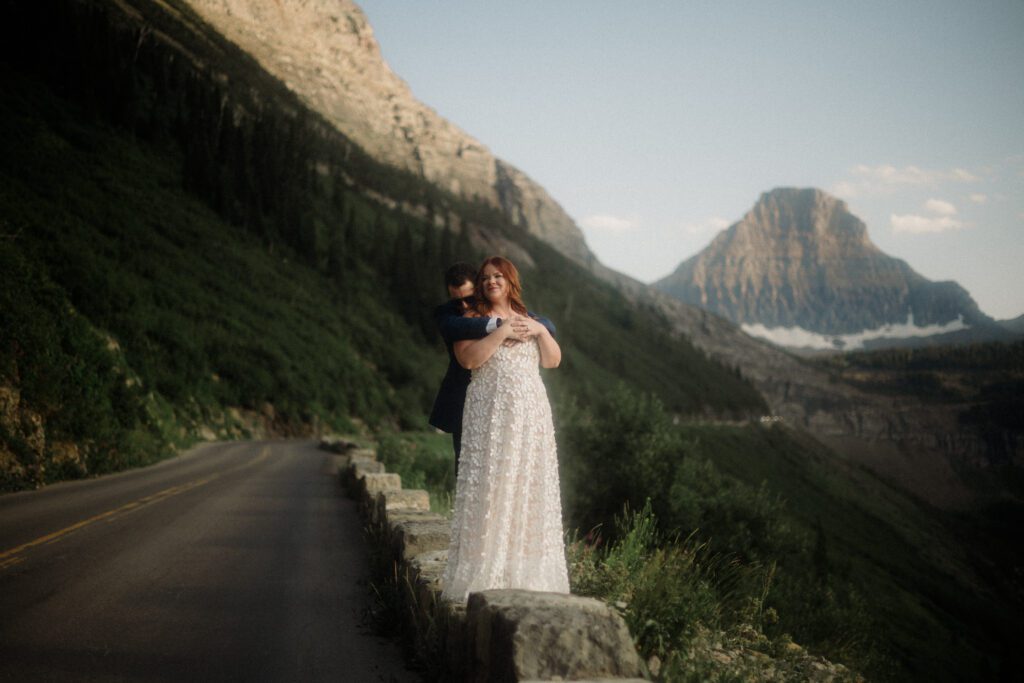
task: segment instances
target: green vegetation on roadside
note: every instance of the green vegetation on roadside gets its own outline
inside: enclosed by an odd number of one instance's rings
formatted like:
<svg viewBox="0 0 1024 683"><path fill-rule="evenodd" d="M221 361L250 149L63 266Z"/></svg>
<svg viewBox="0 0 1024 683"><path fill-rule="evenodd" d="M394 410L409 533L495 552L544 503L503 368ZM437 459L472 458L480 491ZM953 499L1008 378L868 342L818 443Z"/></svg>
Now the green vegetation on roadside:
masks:
<svg viewBox="0 0 1024 683"><path fill-rule="evenodd" d="M998 666L972 636L983 624L1009 626L1010 612L972 596L964 548L954 546L944 518L840 460L811 438L780 426L693 423L675 419L658 399L622 385L588 407L564 399L555 403L565 518L574 591L619 603L643 656L661 660L663 680L756 680L762 664L797 681L815 656L824 656L874 680L937 680L998 676ZM430 489L432 501L451 501L453 467L448 434L381 434L379 452L391 471L401 472L405 484ZM715 668L711 651L719 645L739 656L731 666ZM729 669L737 678L720 678Z"/></svg>
<svg viewBox="0 0 1024 683"><path fill-rule="evenodd" d="M792 641L788 633L777 631L778 612L767 604L777 565L741 563L732 555L713 552L709 543L696 539L696 532L684 539L664 536L648 503L639 511L626 511L616 518L609 543L575 540L568 548L572 592L602 598L621 612L651 673L660 681L675 682L786 680L859 681L858 674L841 665L823 662Z"/></svg>

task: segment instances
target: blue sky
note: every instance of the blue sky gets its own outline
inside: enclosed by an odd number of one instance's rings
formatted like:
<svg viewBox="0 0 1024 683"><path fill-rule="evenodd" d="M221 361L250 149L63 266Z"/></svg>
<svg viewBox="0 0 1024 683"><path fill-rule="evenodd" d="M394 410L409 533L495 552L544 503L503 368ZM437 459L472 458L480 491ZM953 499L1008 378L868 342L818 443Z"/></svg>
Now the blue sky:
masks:
<svg viewBox="0 0 1024 683"><path fill-rule="evenodd" d="M763 192L779 186L819 187L844 199L868 227L870 237L883 251L903 259L930 280L956 280L970 291L984 311L999 319L1024 314L1024 309L1024 101L1024 1L995 2L661 2L436 0L359 2L374 29L385 59L420 99L542 184L581 226L592 249L605 264L650 283L705 246L717 232L743 216Z"/></svg>

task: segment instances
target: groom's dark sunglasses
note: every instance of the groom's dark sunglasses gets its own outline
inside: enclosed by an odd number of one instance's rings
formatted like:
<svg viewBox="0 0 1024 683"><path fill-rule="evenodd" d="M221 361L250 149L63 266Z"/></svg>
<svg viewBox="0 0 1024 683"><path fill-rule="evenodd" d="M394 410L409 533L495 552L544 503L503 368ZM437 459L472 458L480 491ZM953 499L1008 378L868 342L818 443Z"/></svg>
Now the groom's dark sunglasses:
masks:
<svg viewBox="0 0 1024 683"><path fill-rule="evenodd" d="M470 295L456 300L459 303L460 307L471 308L475 305L476 300L474 295Z"/></svg>

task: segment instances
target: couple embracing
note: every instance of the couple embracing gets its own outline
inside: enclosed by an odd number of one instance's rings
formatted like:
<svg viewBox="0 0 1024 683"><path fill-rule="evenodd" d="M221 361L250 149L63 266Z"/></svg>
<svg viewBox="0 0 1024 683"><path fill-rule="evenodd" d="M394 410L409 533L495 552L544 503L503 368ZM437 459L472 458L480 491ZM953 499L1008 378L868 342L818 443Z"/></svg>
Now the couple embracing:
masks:
<svg viewBox="0 0 1024 683"><path fill-rule="evenodd" d="M476 270L466 264L455 264L444 275L451 300L435 310L435 318L449 351L450 362L429 423L453 435L457 476L451 540L442 596L450 600L465 601L469 593L494 588L516 588L567 593L569 589L563 542L558 468L551 410L538 367L557 368L562 352L554 337L554 325L528 312L522 300L522 289L517 268L504 257L490 257Z"/></svg>

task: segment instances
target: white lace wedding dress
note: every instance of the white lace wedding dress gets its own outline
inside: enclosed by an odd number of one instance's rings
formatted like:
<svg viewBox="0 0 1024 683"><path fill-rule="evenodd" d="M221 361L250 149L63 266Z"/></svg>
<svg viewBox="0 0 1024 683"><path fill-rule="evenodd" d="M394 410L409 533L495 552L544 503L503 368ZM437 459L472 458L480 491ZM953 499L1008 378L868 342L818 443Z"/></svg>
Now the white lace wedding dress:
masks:
<svg viewBox="0 0 1024 683"><path fill-rule="evenodd" d="M469 593L492 588L512 588L569 593L563 536L556 446L550 407L539 369L539 348L536 340L500 347L487 362L473 372L465 404L462 445L447 566L443 576L443 598L465 602Z"/></svg>

